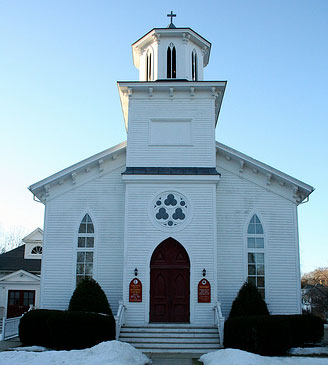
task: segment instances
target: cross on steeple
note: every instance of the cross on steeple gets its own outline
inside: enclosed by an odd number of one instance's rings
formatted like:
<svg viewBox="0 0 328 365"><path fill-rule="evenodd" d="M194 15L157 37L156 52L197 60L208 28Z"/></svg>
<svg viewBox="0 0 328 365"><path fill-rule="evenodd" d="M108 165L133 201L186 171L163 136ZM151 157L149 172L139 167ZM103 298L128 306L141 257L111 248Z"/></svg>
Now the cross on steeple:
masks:
<svg viewBox="0 0 328 365"><path fill-rule="evenodd" d="M171 18L171 21L168 27L171 28L175 28L174 24L173 23L173 17L176 17L176 13L175 15L173 12L172 10L170 14L166 14L168 15L166 16Z"/></svg>

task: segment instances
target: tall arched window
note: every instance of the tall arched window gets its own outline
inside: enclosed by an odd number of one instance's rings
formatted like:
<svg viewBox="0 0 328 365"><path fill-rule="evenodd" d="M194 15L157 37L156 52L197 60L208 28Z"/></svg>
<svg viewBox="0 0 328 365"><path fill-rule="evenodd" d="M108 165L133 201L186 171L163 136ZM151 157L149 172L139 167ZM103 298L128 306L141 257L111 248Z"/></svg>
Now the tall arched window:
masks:
<svg viewBox="0 0 328 365"><path fill-rule="evenodd" d="M94 227L93 223L89 214L85 214L79 226L78 234L77 249L76 277L76 285L84 278L86 277L93 278L94 249L94 239L95 241Z"/></svg>
<svg viewBox="0 0 328 365"><path fill-rule="evenodd" d="M173 43L170 43L167 50L167 78L176 78L176 51L175 47Z"/></svg>
<svg viewBox="0 0 328 365"><path fill-rule="evenodd" d="M193 81L197 81L198 80L197 69L197 54L195 48L192 52L192 60L191 58L192 64L192 79Z"/></svg>
<svg viewBox="0 0 328 365"><path fill-rule="evenodd" d="M264 253L264 232L262 224L260 220L256 214L254 214L251 219L248 226L247 231L247 238L248 260L248 281L256 285L263 298L265 298L265 276Z"/></svg>
<svg viewBox="0 0 328 365"><path fill-rule="evenodd" d="M152 52L148 50L146 57L146 81L151 81L152 79L152 62L153 64L152 56Z"/></svg>

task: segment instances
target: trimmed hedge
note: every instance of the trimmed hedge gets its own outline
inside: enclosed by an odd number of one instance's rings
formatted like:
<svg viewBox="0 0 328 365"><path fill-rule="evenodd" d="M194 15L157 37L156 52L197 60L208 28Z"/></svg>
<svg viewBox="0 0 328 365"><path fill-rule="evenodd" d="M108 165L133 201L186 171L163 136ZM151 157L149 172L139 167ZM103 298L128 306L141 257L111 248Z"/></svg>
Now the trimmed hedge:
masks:
<svg viewBox="0 0 328 365"><path fill-rule="evenodd" d="M232 305L229 316L229 319L235 317L245 316L264 315L269 315L269 312L266 303L255 285L251 283L245 282L238 292L237 296L233 302Z"/></svg>
<svg viewBox="0 0 328 365"><path fill-rule="evenodd" d="M287 315L273 316L275 317L279 317L288 322L290 327L291 333L292 343L292 347L300 347L306 344L311 343L315 343L320 341L324 334L324 324L323 320L319 317L311 314L304 314L300 315Z"/></svg>
<svg viewBox="0 0 328 365"><path fill-rule="evenodd" d="M319 341L323 334L323 321L318 317L311 315L265 315L263 316L247 316L230 318L225 322L224 333L224 346L238 349L263 355L282 355L292 347L296 347L303 346L307 343L311 343Z"/></svg>
<svg viewBox="0 0 328 365"><path fill-rule="evenodd" d="M23 345L37 345L55 349L65 350L80 349L91 347L101 342L115 339L115 321L112 317L95 313L74 311L64 311L40 309L28 312L22 317L19 327L19 336Z"/></svg>
<svg viewBox="0 0 328 365"><path fill-rule="evenodd" d="M68 310L71 311L82 311L99 313L106 314L113 316L110 306L107 299L106 295L98 283L93 279L87 277L82 280L77 286L73 293L72 297L71 297Z"/></svg>
<svg viewBox="0 0 328 365"><path fill-rule="evenodd" d="M225 323L224 330L224 347L229 348L234 348L262 355L283 355L291 346L291 336L288 322L282 319L276 318L273 316L266 315L262 316L249 316L229 318Z"/></svg>
<svg viewBox="0 0 328 365"><path fill-rule="evenodd" d="M41 309L32 310L24 314L20 321L19 326L19 335L21 342L25 345L36 345L43 346L47 347L50 342L50 333L48 328L47 321L50 315L53 314L59 313L60 311Z"/></svg>

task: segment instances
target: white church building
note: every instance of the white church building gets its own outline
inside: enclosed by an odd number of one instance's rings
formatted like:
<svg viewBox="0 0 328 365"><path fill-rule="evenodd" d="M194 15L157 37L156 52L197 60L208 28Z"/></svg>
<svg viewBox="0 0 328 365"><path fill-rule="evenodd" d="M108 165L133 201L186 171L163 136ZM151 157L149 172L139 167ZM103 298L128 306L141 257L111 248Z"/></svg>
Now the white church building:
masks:
<svg viewBox="0 0 328 365"><path fill-rule="evenodd" d="M219 301L224 318L228 316L232 302L243 283L248 280L256 284L265 299L271 314L301 313L300 265L297 208L313 191L312 187L280 171L216 141L215 133L226 86L226 81L205 81L202 73L209 62L211 43L190 28L176 28L171 21L169 28L154 28L132 44L133 63L139 70L139 81L117 82L127 134L127 141L103 151L34 184L28 188L45 206L44 233L41 284L41 308L66 309L78 281L87 276L97 280L107 295L114 314L124 311L124 325L133 327L162 326L213 326L215 322L214 308Z"/></svg>

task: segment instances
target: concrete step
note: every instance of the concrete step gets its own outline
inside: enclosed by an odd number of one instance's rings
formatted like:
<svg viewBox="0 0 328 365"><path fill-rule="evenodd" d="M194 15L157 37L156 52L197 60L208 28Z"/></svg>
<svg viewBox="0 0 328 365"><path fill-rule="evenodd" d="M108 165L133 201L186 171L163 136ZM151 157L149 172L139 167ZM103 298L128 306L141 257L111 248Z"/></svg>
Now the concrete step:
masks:
<svg viewBox="0 0 328 365"><path fill-rule="evenodd" d="M194 344L205 343L210 344L210 343L215 345L219 343L219 338L204 339L202 338L177 338L173 337L165 338L146 338L124 337L120 337L121 341L132 343L169 343L182 344L187 343Z"/></svg>
<svg viewBox="0 0 328 365"><path fill-rule="evenodd" d="M205 353L216 350L220 348L218 328L211 326L193 326L185 324L164 324L166 325L159 324L153 325L136 327L132 326L123 326L121 329L119 340L123 342L126 342L145 353Z"/></svg>
<svg viewBox="0 0 328 365"><path fill-rule="evenodd" d="M149 348L150 349L145 348L139 349L139 348L137 349L141 351L145 354L147 353L154 354L177 354L175 353L182 354L197 354L199 358L201 355L206 354L209 352L212 352L220 349L223 347L220 347L216 349L164 349L166 348L161 349L157 349ZM173 362L172 365L176 365Z"/></svg>
<svg viewBox="0 0 328 365"><path fill-rule="evenodd" d="M155 338L160 338L169 337L182 338L186 337L191 338L218 338L219 334L214 332L212 333L203 333L199 332L195 333L190 333L162 332L155 332L157 333L149 332L121 332L120 335L122 337L139 337L150 338L148 337Z"/></svg>
<svg viewBox="0 0 328 365"><path fill-rule="evenodd" d="M219 344L207 344L201 343L191 344L185 343L181 344L177 343L132 343L130 344L139 349L145 349L149 348L156 349L193 349L191 350L198 349L215 349L219 348Z"/></svg>
<svg viewBox="0 0 328 365"><path fill-rule="evenodd" d="M124 332L136 332L140 333L143 332L150 333L154 333L158 332L163 333L167 332L168 333L217 333L218 329L214 327L192 327L180 328L182 327L177 328L171 327L173 328L163 327L165 328L157 327L127 327L123 326L121 329L121 333Z"/></svg>
<svg viewBox="0 0 328 365"><path fill-rule="evenodd" d="M202 365L202 363L198 362L199 357L203 354L195 353L160 353L156 353L152 352L154 353L145 353L147 357L151 359L153 365Z"/></svg>

